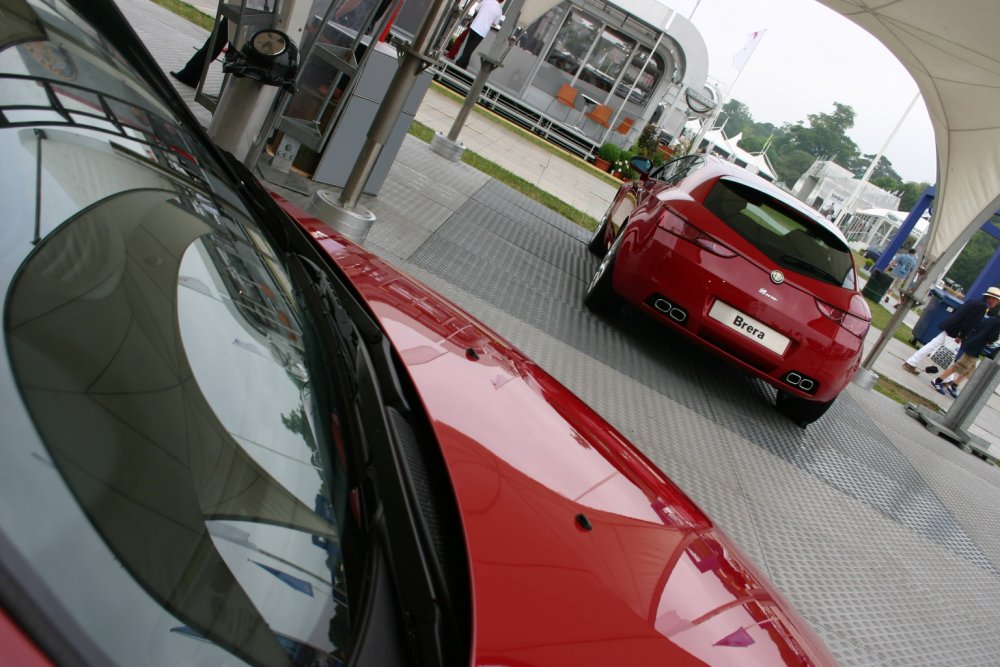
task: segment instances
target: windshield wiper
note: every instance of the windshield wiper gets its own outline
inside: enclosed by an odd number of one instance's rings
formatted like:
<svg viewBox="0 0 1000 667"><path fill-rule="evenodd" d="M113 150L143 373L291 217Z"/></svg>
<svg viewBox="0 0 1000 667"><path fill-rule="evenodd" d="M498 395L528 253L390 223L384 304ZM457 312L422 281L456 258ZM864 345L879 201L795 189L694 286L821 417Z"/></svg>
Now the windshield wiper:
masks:
<svg viewBox="0 0 1000 667"><path fill-rule="evenodd" d="M336 343L331 346L341 361L344 369L349 375L351 395L356 396L358 388L358 375L354 352L359 343L357 330L346 310L331 284L327 273L311 261L300 255L293 255L294 261L290 262L291 272L300 276L302 285L312 288L307 298L314 301L313 305L319 307L309 309L320 314L326 326L322 327L324 334L331 334Z"/></svg>
<svg viewBox="0 0 1000 667"><path fill-rule="evenodd" d="M357 369L356 350L363 343L370 345L379 343L382 338L382 332L368 314L349 294L338 294L338 288L331 279L328 271L302 255L293 254L293 272L298 273L300 269L303 284L312 288L320 313L328 326L324 328L335 337L337 342L336 349L351 377L352 395L357 392Z"/></svg>
<svg viewBox="0 0 1000 667"><path fill-rule="evenodd" d="M392 346L371 315L332 269L322 266L299 254L290 254L293 275L302 285L308 310L317 313L318 328L337 358L335 365L344 369L353 409L345 412L345 425L357 436L351 451L362 464L365 491L372 494L371 509L382 508L389 559L408 640L416 662L439 665L456 651L470 631L462 622L462 607L467 597L458 592L469 576L462 566L466 558L461 540L444 539L458 532L460 523L439 450L430 440L428 428L407 399L407 383L397 374Z"/></svg>
<svg viewBox="0 0 1000 667"><path fill-rule="evenodd" d="M781 256L778 260L782 264L806 271L836 285L840 285L842 281L832 274L822 268L815 265L800 257L786 254Z"/></svg>

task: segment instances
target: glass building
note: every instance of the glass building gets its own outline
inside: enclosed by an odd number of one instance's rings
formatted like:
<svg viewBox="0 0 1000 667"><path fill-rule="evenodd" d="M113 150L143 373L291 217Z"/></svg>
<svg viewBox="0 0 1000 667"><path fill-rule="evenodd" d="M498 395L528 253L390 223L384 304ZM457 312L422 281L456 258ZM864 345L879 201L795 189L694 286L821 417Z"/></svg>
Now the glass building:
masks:
<svg viewBox="0 0 1000 667"><path fill-rule="evenodd" d="M503 66L492 73L486 94L496 102L498 111L542 133L557 133L565 140L587 148L609 141L625 145L650 121L672 134L678 130L689 114L684 93L688 88L700 91L707 81L708 57L704 41L692 23L668 7L657 2L625 0L613 4L591 0L526 0L518 21L517 39L503 60ZM458 88L466 87L480 65L479 57L473 57L466 71L443 59L441 79ZM497 32L493 29L480 46L476 54L488 53Z"/></svg>

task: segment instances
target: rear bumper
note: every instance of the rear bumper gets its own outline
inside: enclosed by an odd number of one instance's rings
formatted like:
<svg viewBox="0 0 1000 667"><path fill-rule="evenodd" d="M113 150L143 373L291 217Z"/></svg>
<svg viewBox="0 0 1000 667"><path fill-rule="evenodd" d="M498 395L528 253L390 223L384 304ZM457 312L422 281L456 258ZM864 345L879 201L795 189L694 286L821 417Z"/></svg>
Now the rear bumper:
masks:
<svg viewBox="0 0 1000 667"><path fill-rule="evenodd" d="M789 393L813 400L828 401L836 397L853 376L859 365L863 341L820 312L814 297L788 282L776 284L771 281L768 272L742 257L722 258L662 230L658 229L639 247L637 233L625 238L614 267L613 286L622 298L660 322L680 332L742 369ZM767 348L744 330L742 334L709 314L718 300L788 339L786 348L780 353Z"/></svg>

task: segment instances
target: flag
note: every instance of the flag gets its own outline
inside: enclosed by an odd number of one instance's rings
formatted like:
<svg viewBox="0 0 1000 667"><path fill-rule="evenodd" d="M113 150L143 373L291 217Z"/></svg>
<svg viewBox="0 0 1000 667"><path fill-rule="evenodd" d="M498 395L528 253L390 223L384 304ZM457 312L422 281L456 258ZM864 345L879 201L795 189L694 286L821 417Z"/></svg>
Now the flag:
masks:
<svg viewBox="0 0 1000 667"><path fill-rule="evenodd" d="M760 30L750 34L747 41L740 51L735 54L732 61L733 69L742 70L754 50L761 39L766 30Z"/></svg>

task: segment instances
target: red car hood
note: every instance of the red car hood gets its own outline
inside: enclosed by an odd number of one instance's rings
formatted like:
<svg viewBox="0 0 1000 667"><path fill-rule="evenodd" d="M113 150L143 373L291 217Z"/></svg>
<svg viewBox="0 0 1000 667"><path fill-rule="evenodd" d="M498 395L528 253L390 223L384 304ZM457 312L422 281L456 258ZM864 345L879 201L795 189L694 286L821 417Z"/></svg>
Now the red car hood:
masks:
<svg viewBox="0 0 1000 667"><path fill-rule="evenodd" d="M583 403L515 349L453 305L287 203L280 202L348 275L387 333L418 390L444 453L464 524L471 571L474 612L473 665L725 664L729 665L836 664L819 640L753 565L667 477Z"/></svg>

